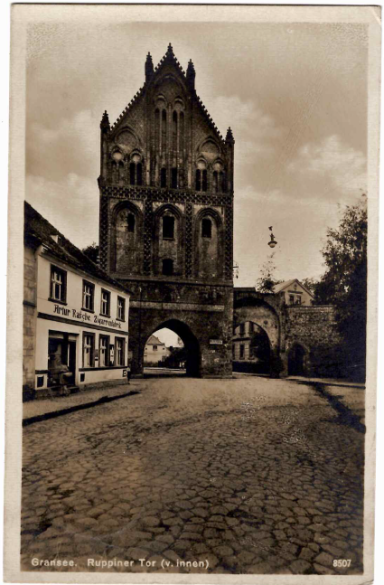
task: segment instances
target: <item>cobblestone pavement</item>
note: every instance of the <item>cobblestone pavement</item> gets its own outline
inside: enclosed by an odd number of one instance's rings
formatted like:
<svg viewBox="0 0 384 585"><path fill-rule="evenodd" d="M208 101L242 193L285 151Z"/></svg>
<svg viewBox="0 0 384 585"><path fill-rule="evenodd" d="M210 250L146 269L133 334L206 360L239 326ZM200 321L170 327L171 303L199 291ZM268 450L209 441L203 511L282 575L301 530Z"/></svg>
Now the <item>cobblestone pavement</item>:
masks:
<svg viewBox="0 0 384 585"><path fill-rule="evenodd" d="M363 433L342 421L328 400L312 387L282 380L242 377L231 380L153 379L132 381L131 388L142 393L107 404L32 425L24 429L22 529L22 569L27 570L149 571L235 573L351 574L362 572ZM74 567L33 566L36 562L74 560ZM335 567L334 560L348 567Z"/></svg>

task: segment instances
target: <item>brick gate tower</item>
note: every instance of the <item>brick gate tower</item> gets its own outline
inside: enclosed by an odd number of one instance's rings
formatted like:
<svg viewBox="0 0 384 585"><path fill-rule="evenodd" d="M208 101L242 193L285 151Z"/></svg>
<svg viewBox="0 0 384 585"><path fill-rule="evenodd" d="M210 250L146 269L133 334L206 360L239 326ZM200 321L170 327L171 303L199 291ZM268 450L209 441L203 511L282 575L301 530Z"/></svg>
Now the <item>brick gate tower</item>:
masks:
<svg viewBox="0 0 384 585"><path fill-rule="evenodd" d="M166 53L155 69L149 53L145 60L145 83L111 127L106 111L101 120L101 165L99 181L100 199L100 262L102 267L131 290L130 319L130 349L132 357L132 372L142 372L144 346L149 336L162 327L167 327L179 335L187 350L187 374L199 376L230 376L232 371L233 270L233 215L234 139L230 128L224 140L195 91L195 69L191 60L185 74L170 44Z"/></svg>

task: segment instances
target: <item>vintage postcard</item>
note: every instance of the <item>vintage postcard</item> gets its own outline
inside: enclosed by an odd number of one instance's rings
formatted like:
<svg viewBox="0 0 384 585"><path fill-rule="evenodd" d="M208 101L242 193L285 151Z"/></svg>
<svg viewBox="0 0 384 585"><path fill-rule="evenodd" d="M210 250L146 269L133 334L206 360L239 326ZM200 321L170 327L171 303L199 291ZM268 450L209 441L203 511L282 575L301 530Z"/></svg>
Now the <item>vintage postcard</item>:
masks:
<svg viewBox="0 0 384 585"><path fill-rule="evenodd" d="M5 578L6 582L119 583L201 583L364 584L373 580L377 310L377 273L381 8L372 6L58 5L15 5L12 9L11 68L11 136L9 220L8 346L5 523Z"/></svg>

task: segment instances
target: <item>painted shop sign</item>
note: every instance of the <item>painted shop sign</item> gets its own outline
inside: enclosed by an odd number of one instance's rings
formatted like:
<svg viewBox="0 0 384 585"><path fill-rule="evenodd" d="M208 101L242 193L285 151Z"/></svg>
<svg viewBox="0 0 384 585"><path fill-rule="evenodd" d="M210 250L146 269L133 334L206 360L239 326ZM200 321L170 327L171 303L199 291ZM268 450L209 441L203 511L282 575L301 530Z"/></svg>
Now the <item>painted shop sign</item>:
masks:
<svg viewBox="0 0 384 585"><path fill-rule="evenodd" d="M117 321L105 318L79 311L75 309L71 309L55 304L53 312L58 315L68 317L84 323L93 323L102 326L121 329L121 323Z"/></svg>

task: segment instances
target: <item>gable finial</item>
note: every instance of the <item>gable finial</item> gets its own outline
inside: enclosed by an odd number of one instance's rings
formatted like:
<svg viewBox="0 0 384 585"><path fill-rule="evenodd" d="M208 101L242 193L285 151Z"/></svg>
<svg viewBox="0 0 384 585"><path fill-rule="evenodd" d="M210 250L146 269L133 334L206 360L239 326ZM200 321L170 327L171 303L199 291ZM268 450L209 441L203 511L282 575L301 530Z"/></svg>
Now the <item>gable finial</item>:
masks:
<svg viewBox="0 0 384 585"><path fill-rule="evenodd" d="M169 43L167 51L167 55L174 55L173 50L172 44L170 43Z"/></svg>
<svg viewBox="0 0 384 585"><path fill-rule="evenodd" d="M232 131L233 130L229 127L227 131L225 142L230 144L234 144L235 142Z"/></svg>
<svg viewBox="0 0 384 585"><path fill-rule="evenodd" d="M146 58L145 67L145 76L146 82L148 82L152 76L154 72L154 69L152 57L150 53L148 51L148 54Z"/></svg>
<svg viewBox="0 0 384 585"><path fill-rule="evenodd" d="M106 109L103 114L102 119L100 123L100 127L103 133L109 132L110 128L110 124L108 114Z"/></svg>
<svg viewBox="0 0 384 585"><path fill-rule="evenodd" d="M191 89L195 89L195 80L196 74L193 62L190 60L188 64L186 75L187 84Z"/></svg>

